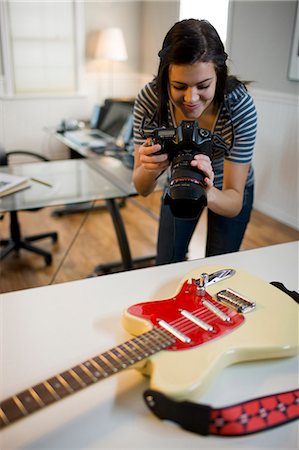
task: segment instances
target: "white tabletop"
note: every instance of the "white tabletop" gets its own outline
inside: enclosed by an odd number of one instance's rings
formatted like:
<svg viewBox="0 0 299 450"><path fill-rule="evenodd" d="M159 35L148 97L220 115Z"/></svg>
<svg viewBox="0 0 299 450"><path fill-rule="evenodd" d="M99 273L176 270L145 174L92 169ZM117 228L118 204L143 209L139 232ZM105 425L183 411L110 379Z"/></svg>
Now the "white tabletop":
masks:
<svg viewBox="0 0 299 450"><path fill-rule="evenodd" d="M171 297L177 290L179 282L191 270L207 265L223 265L246 271L267 281L281 281L291 290L299 290L298 279L298 260L299 246L296 242L199 260L127 272L9 293L1 295L1 399L8 397L123 342L128 336L121 324L121 312L129 306L138 302ZM160 421L146 408L141 395L148 386L148 380L132 369L109 378L13 424L0 433L0 450L25 449L146 449L221 448L240 449L265 448L293 449L298 448L298 422L293 422L275 429L241 438L229 438L203 437L183 430L173 423ZM245 400L298 387L298 359L294 357L253 363L242 363L225 369L222 373L196 401L216 407L225 406Z"/></svg>

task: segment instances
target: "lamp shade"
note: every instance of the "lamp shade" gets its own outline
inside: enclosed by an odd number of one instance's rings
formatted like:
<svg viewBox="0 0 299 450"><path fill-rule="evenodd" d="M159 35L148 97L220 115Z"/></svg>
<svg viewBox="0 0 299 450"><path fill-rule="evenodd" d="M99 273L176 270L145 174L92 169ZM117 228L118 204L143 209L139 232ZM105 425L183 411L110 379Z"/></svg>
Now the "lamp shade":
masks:
<svg viewBox="0 0 299 450"><path fill-rule="evenodd" d="M94 57L97 59L107 59L113 61L125 61L128 57L124 38L122 30L119 28L114 27L101 30L98 34Z"/></svg>

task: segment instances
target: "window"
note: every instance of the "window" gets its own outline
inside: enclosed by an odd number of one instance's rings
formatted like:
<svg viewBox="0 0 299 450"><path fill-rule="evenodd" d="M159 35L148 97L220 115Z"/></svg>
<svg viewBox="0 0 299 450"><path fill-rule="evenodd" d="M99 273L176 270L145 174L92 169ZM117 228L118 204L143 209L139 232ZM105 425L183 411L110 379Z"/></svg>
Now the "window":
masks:
<svg viewBox="0 0 299 450"><path fill-rule="evenodd" d="M2 54L2 94L7 95L74 94L79 90L80 50L82 43L77 40L77 36L84 35L77 30L83 25L78 22L83 15L79 13L80 3L76 1L60 2L41 0L37 2L8 0L0 3L1 46Z"/></svg>
<svg viewBox="0 0 299 450"><path fill-rule="evenodd" d="M225 46L227 31L228 12L229 0L197 0L196 2L193 0L180 0L180 20L189 18L206 19L215 27L219 34Z"/></svg>

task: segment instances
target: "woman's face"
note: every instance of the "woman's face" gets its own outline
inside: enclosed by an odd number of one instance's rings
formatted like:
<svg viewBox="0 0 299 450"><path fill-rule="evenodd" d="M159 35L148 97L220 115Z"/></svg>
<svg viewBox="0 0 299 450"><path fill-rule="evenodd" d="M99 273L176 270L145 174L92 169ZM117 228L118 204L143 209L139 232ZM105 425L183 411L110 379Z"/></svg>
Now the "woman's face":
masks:
<svg viewBox="0 0 299 450"><path fill-rule="evenodd" d="M198 62L191 65L176 65L174 64L169 66L169 96L175 108L177 120L195 120L201 116L201 114L209 108L209 105L212 110L216 87L217 77L214 65L212 62Z"/></svg>

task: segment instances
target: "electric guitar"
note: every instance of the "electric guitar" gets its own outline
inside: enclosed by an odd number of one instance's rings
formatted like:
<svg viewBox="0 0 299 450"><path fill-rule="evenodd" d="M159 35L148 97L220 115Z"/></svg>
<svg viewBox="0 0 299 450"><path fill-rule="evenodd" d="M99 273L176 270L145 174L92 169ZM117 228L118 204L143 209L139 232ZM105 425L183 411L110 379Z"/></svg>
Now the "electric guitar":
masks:
<svg viewBox="0 0 299 450"><path fill-rule="evenodd" d="M205 266L186 275L182 281L175 295L168 299L139 303L129 307L123 314L123 322L125 329L135 337L111 349L10 397L0 403L0 427L3 428L47 406L67 397L88 386L130 367L134 367L150 377L150 387L178 399L191 397L195 393L201 393L223 368L231 364L244 361L292 356L298 354L298 308L295 302L286 294L262 280L242 271L213 266L209 267Z"/></svg>

